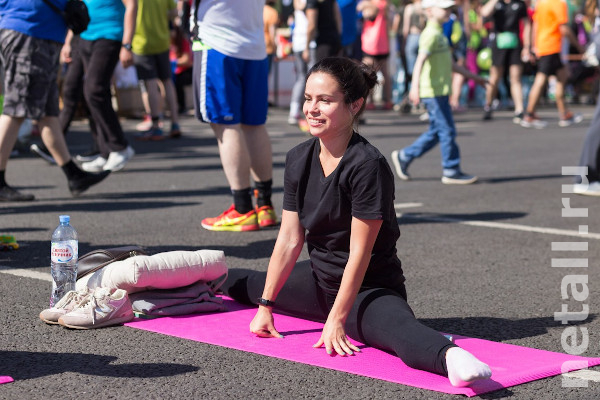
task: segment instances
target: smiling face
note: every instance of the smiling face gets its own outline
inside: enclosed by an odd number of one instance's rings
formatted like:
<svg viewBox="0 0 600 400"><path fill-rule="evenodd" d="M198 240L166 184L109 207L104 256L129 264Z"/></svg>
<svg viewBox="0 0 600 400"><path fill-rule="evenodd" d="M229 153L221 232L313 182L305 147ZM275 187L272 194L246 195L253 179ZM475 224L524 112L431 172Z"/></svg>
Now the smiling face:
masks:
<svg viewBox="0 0 600 400"><path fill-rule="evenodd" d="M338 83L331 75L321 72L315 72L310 75L306 82L305 95L305 101L303 107L303 111L309 125L311 135L318 137L329 136L339 134L351 134L354 116L353 109L356 106L345 103L344 94L341 90Z"/></svg>

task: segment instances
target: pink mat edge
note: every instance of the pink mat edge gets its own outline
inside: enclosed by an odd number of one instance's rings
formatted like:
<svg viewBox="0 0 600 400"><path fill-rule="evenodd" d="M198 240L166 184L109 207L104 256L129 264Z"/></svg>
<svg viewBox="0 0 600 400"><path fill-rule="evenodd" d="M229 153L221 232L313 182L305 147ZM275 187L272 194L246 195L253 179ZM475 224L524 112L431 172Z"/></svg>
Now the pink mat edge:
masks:
<svg viewBox="0 0 600 400"><path fill-rule="evenodd" d="M2 384L14 382L14 379L12 377L8 376L0 376L0 384Z"/></svg>

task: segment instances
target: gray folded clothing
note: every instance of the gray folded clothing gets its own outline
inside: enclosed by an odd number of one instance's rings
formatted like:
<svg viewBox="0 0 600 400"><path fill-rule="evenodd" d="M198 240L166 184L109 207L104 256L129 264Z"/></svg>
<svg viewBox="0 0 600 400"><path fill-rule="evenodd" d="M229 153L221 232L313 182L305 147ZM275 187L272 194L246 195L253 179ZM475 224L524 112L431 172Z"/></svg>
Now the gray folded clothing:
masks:
<svg viewBox="0 0 600 400"><path fill-rule="evenodd" d="M209 285L202 280L188 286L172 289L161 289L151 290L134 293L129 296L132 303L133 310L147 315L160 316L171 316L198 313L216 312L225 311L226 307L223 303L222 298L215 296L213 291Z"/></svg>

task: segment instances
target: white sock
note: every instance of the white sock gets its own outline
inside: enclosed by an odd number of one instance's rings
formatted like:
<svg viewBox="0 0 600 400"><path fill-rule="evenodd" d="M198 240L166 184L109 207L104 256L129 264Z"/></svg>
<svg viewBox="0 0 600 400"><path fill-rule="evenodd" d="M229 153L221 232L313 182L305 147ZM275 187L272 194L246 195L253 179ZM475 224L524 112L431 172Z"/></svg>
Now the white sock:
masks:
<svg viewBox="0 0 600 400"><path fill-rule="evenodd" d="M459 347L451 347L446 353L446 361L449 379L451 384L456 387L463 387L468 386L473 382L477 380L486 379L491 377L492 373L488 365L479 360L469 352Z"/></svg>

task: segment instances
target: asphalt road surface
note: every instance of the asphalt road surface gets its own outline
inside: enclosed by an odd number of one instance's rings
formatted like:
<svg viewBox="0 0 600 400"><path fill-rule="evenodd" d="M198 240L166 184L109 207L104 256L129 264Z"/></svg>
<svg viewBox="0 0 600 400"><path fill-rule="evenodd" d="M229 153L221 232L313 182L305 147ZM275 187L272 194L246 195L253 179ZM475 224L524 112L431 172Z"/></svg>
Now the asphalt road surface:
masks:
<svg viewBox="0 0 600 400"><path fill-rule="evenodd" d="M201 218L219 215L231 202L215 141L209 127L189 118L182 120L183 138L161 142L136 142L133 138L136 120L122 121L137 153L124 170L113 174L78 198L71 198L62 171L29 154L10 160L7 172L7 182L38 198L32 203L0 203L0 234L15 234L21 249L0 254L0 375L11 375L16 382L0 385L0 399L203 399L290 399L313 398L358 399L449 399L453 396L124 327L115 327L86 331L73 331L42 323L37 316L47 305L50 292L49 269L50 237L60 214L69 214L80 239L80 255L94 249L134 244L144 246L153 253L175 250L223 249L229 268L241 267L265 270L277 233L277 228L248 233L209 232L200 227ZM402 235L397 244L407 278L409 302L422 322L441 331L564 353L561 335L568 326L586 327L590 339L581 356L600 355L599 287L600 225L600 199L564 193L562 186L571 183L571 177L563 175L563 167L576 166L593 107L575 107L586 116L581 125L560 129L555 108L543 108L539 114L551 122L545 130L528 130L513 124L511 111L496 112L494 121L482 122L480 111L455 115L464 171L480 176L479 183L463 187L442 185L439 149L435 149L411 165L412 182L396 181L396 204ZM389 158L391 151L410 144L427 126L417 116L375 111L366 114L367 122L359 131ZM588 387L564 388L561 376L540 380L481 396L485 399L600 399L600 368L591 368L591 380L580 380ZM271 109L268 124L274 151L274 203L281 210L283 170L286 151L308 137L295 127L287 125L287 110ZM73 154L87 151L91 139L86 121L77 121L67 139ZM561 293L561 283L569 275L586 275L589 291L575 299L571 290ZM553 319L564 304L570 312L589 310L579 321L563 325ZM553 267L554 259L585 258L588 268ZM554 242L583 242L578 251L562 251ZM565 207L582 209L586 216L574 217L564 216Z"/></svg>

